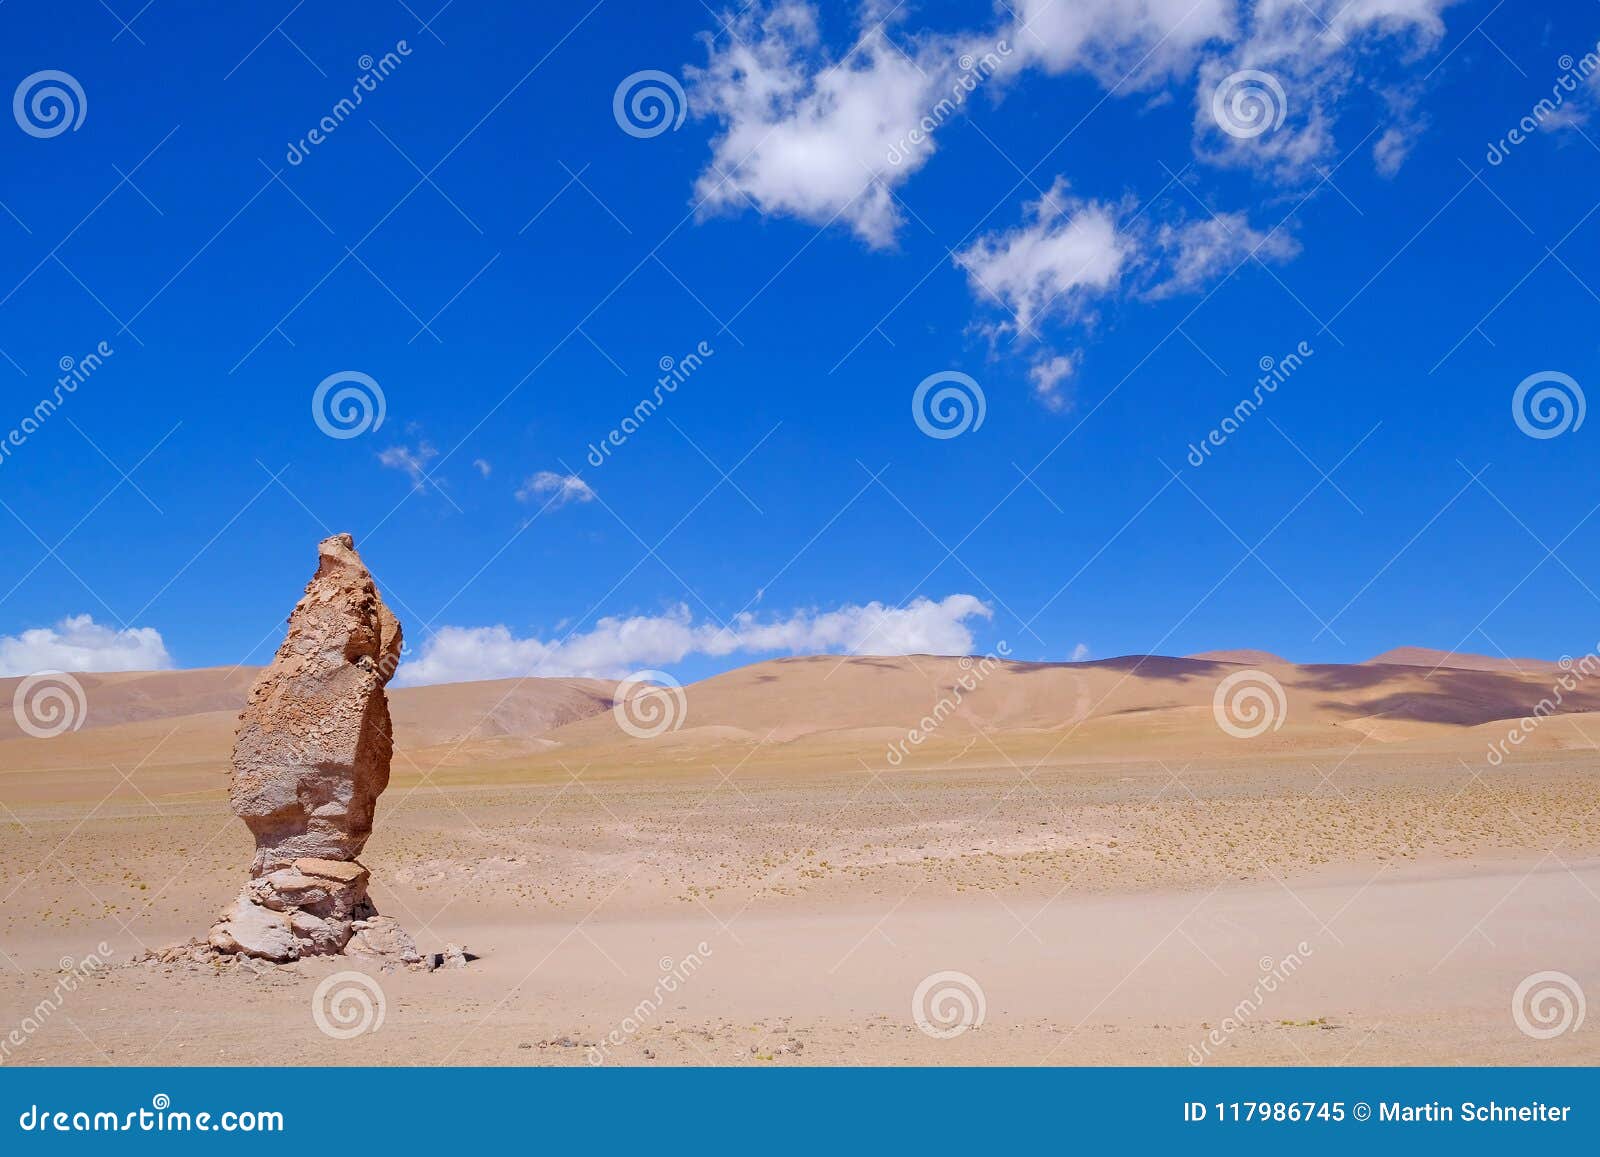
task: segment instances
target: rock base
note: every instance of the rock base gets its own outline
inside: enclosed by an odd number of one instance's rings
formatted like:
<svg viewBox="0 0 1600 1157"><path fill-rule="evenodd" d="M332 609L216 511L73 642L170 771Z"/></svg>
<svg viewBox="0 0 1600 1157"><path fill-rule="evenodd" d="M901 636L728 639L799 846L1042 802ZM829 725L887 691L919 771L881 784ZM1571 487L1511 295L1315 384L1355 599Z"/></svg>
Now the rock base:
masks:
<svg viewBox="0 0 1600 1157"><path fill-rule="evenodd" d="M379 915L366 895L370 873L357 862L301 857L288 866L269 871L252 879L232 904L221 912L207 942L220 954L246 956L275 963L285 963L310 956L347 955L379 957L408 965L423 962L413 940L392 918Z"/></svg>

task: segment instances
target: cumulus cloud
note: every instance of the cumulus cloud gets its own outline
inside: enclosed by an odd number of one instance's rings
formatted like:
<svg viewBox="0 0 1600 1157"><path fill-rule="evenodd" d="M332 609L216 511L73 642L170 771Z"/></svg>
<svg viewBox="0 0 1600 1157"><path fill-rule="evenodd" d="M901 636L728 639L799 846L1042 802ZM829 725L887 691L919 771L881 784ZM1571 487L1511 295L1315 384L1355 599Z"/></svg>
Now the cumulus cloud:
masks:
<svg viewBox="0 0 1600 1157"><path fill-rule="evenodd" d="M819 225L840 222L873 248L891 245L904 217L892 193L933 156L933 131L963 105L972 86L960 80L966 43L947 37L928 37L904 49L894 44L884 26L863 9L864 32L846 54L834 56L822 44L815 7L800 0L788 0L765 9L757 3L734 17L726 41L712 40L707 66L686 70L692 86L690 105L697 115L718 119L723 129L712 142L712 158L694 187L702 215L756 207L761 213L790 216ZM999 62L999 56L978 45L979 58Z"/></svg>
<svg viewBox="0 0 1600 1157"><path fill-rule="evenodd" d="M973 595L957 593L937 602L923 597L898 608L877 602L847 605L831 611L802 610L780 619L741 613L725 626L696 620L684 604L659 615L603 618L589 631L549 640L517 636L506 626L444 627L428 639L417 658L400 666L396 680L405 685L526 676L619 678L641 668L662 667L694 655L847 653L852 654L969 654L975 649L970 620L991 618L992 608Z"/></svg>
<svg viewBox="0 0 1600 1157"><path fill-rule="evenodd" d="M96 623L89 614L66 617L52 627L26 630L15 636L0 635L0 676L24 676L46 670L91 672L165 669L174 665L160 634L155 628L116 629Z"/></svg>
<svg viewBox="0 0 1600 1157"><path fill-rule="evenodd" d="M1065 179L1058 177L1049 191L1027 205L1025 225L982 236L954 259L967 274L974 295L1003 305L1014 318L998 328L1030 335L1036 319L1050 312L1073 320L1081 315L1091 297L1114 289L1129 257L1128 240L1117 230L1115 206L1070 197Z"/></svg>
<svg viewBox="0 0 1600 1157"><path fill-rule="evenodd" d="M1025 64L1034 64L1053 74L1084 71L1108 88L1141 88L1192 68L1196 54L1209 42L1230 37L1236 28L1235 0L1024 0L1010 6L1014 15L1006 34L1015 41Z"/></svg>
<svg viewBox="0 0 1600 1157"><path fill-rule="evenodd" d="M552 495L545 503L552 507L559 507L573 501L586 502L593 500L595 496L588 484L575 474L562 474L550 471L541 471L527 478L514 494L522 502L534 501L545 495Z"/></svg>
<svg viewBox="0 0 1600 1157"><path fill-rule="evenodd" d="M1251 256L1264 262L1286 260L1299 252L1298 244L1286 230L1257 230L1242 212L1218 213L1203 217L1176 215L1164 222L1134 213L1124 222L1120 206L1071 198L1064 178L1058 177L1049 192L1027 204L1025 225L983 235L954 259L967 273L975 296L1001 305L1011 316L989 327L992 332L1013 332L1022 338L1038 336L1037 322L1047 317L1075 323L1091 317L1095 300L1125 291L1148 301L1200 290ZM1058 387L1076 368L1076 359L1056 354L1037 361L1029 373L1037 396L1049 407L1064 410L1066 400Z"/></svg>
<svg viewBox="0 0 1600 1157"><path fill-rule="evenodd" d="M1276 187L1303 189L1320 180L1342 155L1337 129L1353 92L1372 93L1386 106L1385 126L1369 149L1376 170L1387 177L1397 172L1426 123L1415 111L1424 80L1399 78L1400 69L1437 45L1444 32L1443 12L1457 0L1009 0L989 23L965 30L915 33L885 23L900 11L879 0L858 0L855 43L843 53L825 44L812 0L755 0L730 18L729 37L711 37L707 65L689 71L694 112L717 123L711 156L694 189L703 213L749 210L850 229L871 248L892 246L905 217L895 191L931 164L937 140L979 87L953 88L980 60L981 88L1003 110L1005 89L1026 72L1089 76L1111 97L1135 97L1147 114L1192 99L1192 149L1202 165L1242 169ZM1125 197L1075 198L1059 176L1047 192L1023 205L1020 223L980 236L955 258L976 298L1008 312L979 331L1035 340L1042 321L1079 329L1095 320L1097 299L1114 294L1147 301L1205 289L1251 255L1264 262L1293 258L1298 246L1286 232L1257 230L1239 211L1157 224L1158 210ZM1048 349L1031 357L1035 395L1049 408L1068 408L1062 385L1078 363ZM1117 175L1078 174L1116 188ZM1581 108L1561 123L1582 123Z"/></svg>

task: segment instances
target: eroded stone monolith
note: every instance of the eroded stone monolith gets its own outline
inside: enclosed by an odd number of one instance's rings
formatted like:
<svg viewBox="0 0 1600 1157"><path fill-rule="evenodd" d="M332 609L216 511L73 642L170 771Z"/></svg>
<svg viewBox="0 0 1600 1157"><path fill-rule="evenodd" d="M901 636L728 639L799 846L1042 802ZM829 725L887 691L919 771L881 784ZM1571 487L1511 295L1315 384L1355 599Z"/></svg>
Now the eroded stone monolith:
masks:
<svg viewBox="0 0 1600 1157"><path fill-rule="evenodd" d="M371 832L376 801L389 782L393 732L385 690L401 654L401 627L381 598L348 533L320 542L317 571L288 619L288 633L275 658L254 685L236 734L229 791L231 807L248 825L257 843L249 882L210 933L209 942L217 951L279 961L352 951L417 960L415 945L391 919L378 916L367 896L368 870L356 861Z"/></svg>

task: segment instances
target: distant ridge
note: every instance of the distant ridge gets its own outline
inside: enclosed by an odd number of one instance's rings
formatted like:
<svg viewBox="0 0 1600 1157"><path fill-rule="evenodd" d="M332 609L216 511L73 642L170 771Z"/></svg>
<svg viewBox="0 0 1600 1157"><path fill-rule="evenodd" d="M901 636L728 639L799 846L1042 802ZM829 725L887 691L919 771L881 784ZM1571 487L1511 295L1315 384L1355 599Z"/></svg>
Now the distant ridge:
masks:
<svg viewBox="0 0 1600 1157"><path fill-rule="evenodd" d="M844 768L955 758L1007 760L1024 750L1077 759L1261 756L1340 749L1360 734L1377 743L1464 744L1482 754L1479 726L1526 718L1547 696L1562 667L1544 660L1506 660L1405 646L1355 664L1296 664L1259 649L1218 650L1187 657L1132 655L1074 663L1030 663L968 656L793 656L741 666L682 687L653 702L664 728L644 740L613 708L616 684L600 679L529 678L405 687L389 693L396 743L407 769L546 757L576 767L616 746L635 748L632 759L672 766L728 744L775 747L803 741ZM192 767L198 791L225 765L254 668L79 675L82 699L71 729L45 741L23 733L18 713L0 711L0 780L50 767L133 766L157 752L166 763ZM1587 745L1580 727L1544 721L1535 745L1552 751ZM1600 680L1565 692L1559 713L1600 713ZM0 702L13 701L22 679L0 679ZM1258 713L1226 728L1228 713L1251 705ZM1265 729L1247 740L1238 735L1259 721Z"/></svg>
<svg viewBox="0 0 1600 1157"><path fill-rule="evenodd" d="M1560 669L1558 664L1547 660L1520 658L1502 658L1402 645L1364 661L1365 666L1389 665L1527 674L1541 674Z"/></svg>
<svg viewBox="0 0 1600 1157"><path fill-rule="evenodd" d="M1227 649L1202 652L1183 656L1188 659L1248 665L1289 664L1289 660L1270 652L1256 649Z"/></svg>

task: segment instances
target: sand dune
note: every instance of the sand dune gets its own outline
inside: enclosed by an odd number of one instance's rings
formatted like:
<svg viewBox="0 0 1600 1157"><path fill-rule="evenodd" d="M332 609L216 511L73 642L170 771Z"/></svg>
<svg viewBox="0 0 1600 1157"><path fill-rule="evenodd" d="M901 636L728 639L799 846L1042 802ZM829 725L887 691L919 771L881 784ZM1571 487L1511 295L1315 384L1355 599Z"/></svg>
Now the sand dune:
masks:
<svg viewBox="0 0 1600 1157"><path fill-rule="evenodd" d="M78 673L73 676L83 689L88 709L81 715L81 728L112 727L130 722L193 715L213 711L238 711L260 669L240 666L170 671L103 673ZM0 713L0 742L24 735L12 712ZM11 703L23 678L0 678L0 701Z"/></svg>
<svg viewBox="0 0 1600 1157"><path fill-rule="evenodd" d="M1435 669L1410 664L1298 665L1280 661L1247 664L1219 659L1131 656L1074 664L1027 664L925 656L845 657L817 656L757 663L691 685L684 690L683 726L668 742L850 743L855 741L892 742L912 728L935 732L940 743L996 734L1055 736L1063 754L1153 754L1174 746L1244 756L1345 746L1352 730L1382 742L1449 739L1490 721L1520 719L1552 693L1548 675L1455 667ZM1218 727L1213 701L1221 680L1258 669L1272 676L1284 692L1282 723L1253 743L1243 742ZM575 749L629 742L609 715L598 715L552 731L548 738ZM1557 708L1562 712L1600 711L1600 687L1579 687Z"/></svg>

